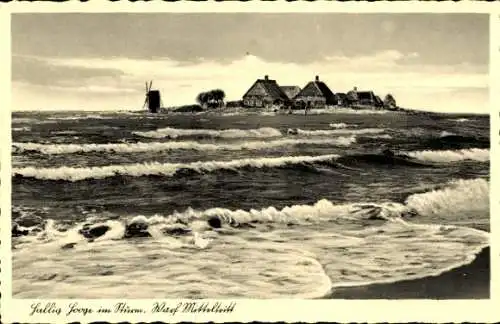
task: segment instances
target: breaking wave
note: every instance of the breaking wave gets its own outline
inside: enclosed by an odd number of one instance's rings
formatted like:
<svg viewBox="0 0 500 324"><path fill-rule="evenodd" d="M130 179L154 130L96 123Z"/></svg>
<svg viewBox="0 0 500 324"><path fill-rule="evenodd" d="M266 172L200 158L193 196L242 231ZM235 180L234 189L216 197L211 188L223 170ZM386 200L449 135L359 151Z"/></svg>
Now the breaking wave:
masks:
<svg viewBox="0 0 500 324"><path fill-rule="evenodd" d="M330 123L329 126L333 128L340 129L351 127L356 127L358 126L354 124L338 123Z"/></svg>
<svg viewBox="0 0 500 324"><path fill-rule="evenodd" d="M273 158L268 158L240 159L228 161L210 161L186 163L160 163L156 162L121 165L112 165L99 167L77 168L71 167L43 168L29 167L13 169L13 175L38 179L43 180L57 180L76 181L88 179L102 179L108 177L121 175L132 176L148 176L152 175L167 176L172 176L181 170L189 170L200 173L218 170L235 170L241 168L250 167L255 168L278 167L323 161L329 161L338 157L338 155L322 155L320 156L293 156Z"/></svg>
<svg viewBox="0 0 500 324"><path fill-rule="evenodd" d="M451 121L458 122L456 123L461 123L466 122L471 120L467 118L459 118L457 119L448 119Z"/></svg>
<svg viewBox="0 0 500 324"><path fill-rule="evenodd" d="M345 129L323 130L304 130L299 128L297 129L288 129L288 134L293 134L309 136L326 136L330 135L349 134L357 135L360 134L379 134L385 131L385 129L376 128L356 129L355 130L351 129Z"/></svg>
<svg viewBox="0 0 500 324"><path fill-rule="evenodd" d="M406 205L420 214L431 216L438 215L443 215L468 214L468 218L476 214L489 214L489 181L479 178L478 179L462 180L458 180L450 182L447 187L440 189L418 194L411 195L406 200Z"/></svg>
<svg viewBox="0 0 500 324"><path fill-rule="evenodd" d="M94 114L90 114L89 115L85 115L65 116L59 116L49 117L48 120L56 120L54 121L61 120L72 120L91 119L101 119L103 120L108 119L112 119L116 117L110 116L106 116Z"/></svg>
<svg viewBox="0 0 500 324"><path fill-rule="evenodd" d="M262 224L266 223L306 225L310 224L342 220L345 222L370 221L380 220L411 225L420 226L405 221L405 217L448 215L448 213L481 211L488 212L489 208L489 182L484 179L478 178L467 180L456 180L451 182L443 188L411 195L403 203L388 202L376 203L372 202L364 203L352 203L336 204L326 199L322 199L311 205L294 205L285 207L281 209L271 206L262 209L238 210L217 207L204 210L189 208L181 212L175 212L169 215L156 215L148 217L141 215L130 217L121 222L113 220L99 222L89 225L90 217L86 224L77 225L75 230L80 230L85 226L106 225L111 228L121 223L119 231L107 233L105 238L118 238L122 236L127 224L142 223L148 226L163 225L189 227L188 231L183 231L184 235L192 230L200 231L208 229L213 226L209 220L216 218L221 222L215 228L228 226L242 229L247 228L244 224ZM44 226L55 230L54 222L44 222L40 216L28 218L32 226ZM487 233L479 230L467 229L475 233ZM23 212L21 218L29 216L30 213ZM152 231L152 237L158 236Z"/></svg>
<svg viewBox="0 0 500 324"><path fill-rule="evenodd" d="M12 127L12 129L11 130L15 132L27 132L31 131L31 127Z"/></svg>
<svg viewBox="0 0 500 324"><path fill-rule="evenodd" d="M222 143L218 144L204 143L193 141L141 143L119 143L97 144L51 144L27 143L12 143L14 153L35 152L39 152L45 154L65 154L95 152L115 152L122 153L149 152L173 150L193 150L204 151L227 150L231 151L246 150L259 150L275 148L286 146L301 145L325 145L348 146L356 142L356 138L353 136L349 137L340 137L329 139L282 139L271 141L253 141L238 143L226 144Z"/></svg>
<svg viewBox="0 0 500 324"><path fill-rule="evenodd" d="M458 136L457 134L450 132L446 131L442 131L440 134L441 139L442 138L449 137Z"/></svg>
<svg viewBox="0 0 500 324"><path fill-rule="evenodd" d="M404 153L407 155L422 161L435 162L453 162L467 160L471 160L475 161L486 162L490 160L490 153L489 149L484 149L474 148L472 149L450 150L436 150L438 151L430 150L419 151Z"/></svg>
<svg viewBox="0 0 500 324"><path fill-rule="evenodd" d="M408 196L403 203L387 202L377 203L373 202L336 204L326 199L322 199L311 205L294 205L285 207L281 209L271 206L262 209L238 210L217 207L204 210L189 208L181 212L175 212L167 216L157 215L146 217L141 215L129 218L124 221L123 225L134 223L143 223L149 226L161 224L166 225L181 224L187 226L195 226L197 230L207 229L210 224L201 225L196 221L207 221L214 218L218 219L222 227L227 226L242 228L241 224L258 224L267 223L296 224L303 225L340 220L348 222L355 221L364 221L383 220L389 222L404 223L411 225L404 220L407 216L413 217L441 215L445 216L454 213L489 212L489 181L480 178L466 180L462 179L452 181L442 188ZM41 216L30 216L35 210L14 208L15 213L20 216L13 221L25 218L20 224L26 226L55 225L51 223L46 223ZM480 230L470 229L470 231L487 234ZM111 225L119 221L105 221ZM76 228L81 229L83 223ZM49 213L44 209L43 213Z"/></svg>
<svg viewBox="0 0 500 324"><path fill-rule="evenodd" d="M281 132L275 128L267 127L256 129L226 129L222 130L206 129L179 129L168 127L152 131L143 132L137 131L132 133L141 137L156 138L174 138L192 136L207 136L217 138L269 138L282 136Z"/></svg>
<svg viewBox="0 0 500 324"><path fill-rule="evenodd" d="M445 214L450 211L447 207L460 203L460 210L467 214L476 207L469 202L477 198L484 207L488 195L488 183L481 179L456 181L443 189L410 196L405 203L348 203L338 205L324 198L311 205L293 205L279 209L272 206L260 209L240 210L213 208L202 210L189 209L168 215L132 216L118 220L94 220L68 227L49 220L40 225L43 229L15 238L14 272L29 275L40 281L39 285L30 285L29 281L16 283L15 295L24 297L42 294L42 283L56 287L50 290L51 296L74 297L84 295L89 298L105 294L135 297L164 294L166 289L174 297L208 298L212 296L277 298L282 297L308 298L323 297L333 288L412 279L435 275L470 262L480 250L489 244L489 234L480 230L452 225L415 224L405 220L405 216ZM133 279L143 272L143 262L149 262L152 272L162 275L153 277L149 282ZM127 240L131 228L139 228L149 233L133 241L138 248L131 248ZM132 284L139 293L130 293L130 286L118 286L120 291L105 289L115 279ZM68 291L68 285L54 285L52 279L62 280L72 275L80 279L70 284L78 287ZM104 267L97 265L103 257L114 266ZM165 280L170 284L160 290L152 288ZM242 269L255 280L235 275ZM83 253L85 266L74 267ZM69 258L62 250L71 250L75 258ZM307 225L323 223L321 227ZM353 229L352 223L361 225ZM291 284L282 285L284 279ZM94 285L87 285L92 278Z"/></svg>
<svg viewBox="0 0 500 324"><path fill-rule="evenodd" d="M185 170L202 173L220 170L235 170L243 168L273 168L291 165L302 165L312 163L337 162L336 166L343 167L359 163L397 165L413 167L437 167L446 165L446 163L467 160L483 162L489 161L489 149L464 149L453 151L417 151L391 155L378 153L367 154L299 156L249 158L226 161L202 161L186 163L163 163L155 162L80 168L70 167L46 168L26 167L13 169L13 175L44 180L59 180L76 181L88 179L101 179L120 175L131 176L148 176L152 175L165 176L174 176L178 171ZM337 139L307 140L298 140L288 139L266 142L248 142L237 144L208 144L193 142L143 143L121 144L74 144L48 145L32 143L14 144L20 152L27 151L36 151L47 154L63 154L81 152L122 152L120 153L183 149L202 150L255 150L292 145L306 144L327 145L349 145L355 141L354 137L342 137Z"/></svg>

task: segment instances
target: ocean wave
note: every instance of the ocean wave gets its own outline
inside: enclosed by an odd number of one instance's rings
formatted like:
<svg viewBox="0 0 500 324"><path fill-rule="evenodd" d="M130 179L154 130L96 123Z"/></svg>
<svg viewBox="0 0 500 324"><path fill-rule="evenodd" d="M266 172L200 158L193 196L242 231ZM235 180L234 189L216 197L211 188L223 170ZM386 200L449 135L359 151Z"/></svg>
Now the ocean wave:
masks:
<svg viewBox="0 0 500 324"><path fill-rule="evenodd" d="M50 211L45 209L41 211L31 208L13 208L17 215L13 222L24 229L42 227L52 234L46 239L51 240L60 236L67 237L66 232L76 234L80 238L84 237L89 238L81 231L101 227L107 228L99 233L94 231L93 237L101 240L126 238L126 233L130 225L137 224L143 224L142 229L149 232L149 237L161 237L165 235L180 235L227 227L241 229L254 228L260 224L268 223L290 225L307 225L335 221L340 227L344 223L361 222L365 225L373 221L381 221L419 227L429 225L421 224L413 224L404 219L416 217L440 215L444 216L458 212L464 213L483 212L489 212L489 183L482 178L466 180L456 180L451 182L443 188L409 196L404 203L388 202L345 203L337 204L326 199L322 199L311 205L292 205L279 209L273 206L266 207L261 209L235 210L219 207L202 210L197 210L190 207L181 212L174 212L168 215L154 215L149 217L141 215L125 217L120 220L109 220L101 221L89 214L86 222L62 228L57 226L55 220L46 219ZM378 230L376 225L362 230L367 233ZM477 233L487 237L487 233L479 230L469 229L473 233ZM40 230L33 232L39 236ZM438 229L443 226L435 225Z"/></svg>
<svg viewBox="0 0 500 324"><path fill-rule="evenodd" d="M12 131L17 132L21 132L25 131L26 132L31 131L31 127L12 127Z"/></svg>
<svg viewBox="0 0 500 324"><path fill-rule="evenodd" d="M120 175L133 176L148 176L152 175L167 176L172 176L181 170L189 170L200 173L218 170L234 170L247 167L256 168L265 168L282 167L288 165L297 165L332 160L338 157L338 155L323 155L319 156L293 156L273 158L257 158L241 159L226 161L210 161L186 163L160 163L156 162L121 165L112 165L99 167L79 168L69 167L47 168L28 167L13 169L13 175L44 180L55 180L78 181L88 179L101 179Z"/></svg>
<svg viewBox="0 0 500 324"><path fill-rule="evenodd" d="M325 145L348 146L356 142L356 138L353 136L349 137L340 137L328 139L282 139L270 141L250 141L246 142L229 144L223 143L218 144L204 143L194 141L139 143L119 143L97 144L56 144L22 143L12 143L14 153L35 152L39 152L45 154L68 154L77 153L100 152L135 153L136 152L155 152L171 150L188 150L207 151L226 150L230 151L247 150L260 150L297 145Z"/></svg>
<svg viewBox="0 0 500 324"><path fill-rule="evenodd" d="M239 227L241 224L256 223L268 223L299 224L316 223L326 221L343 219L351 221L354 220L400 220L400 217L407 211L405 206L397 203L385 203L343 204L337 205L326 199L322 199L312 205L295 205L278 209L272 206L258 210L254 209L248 211L242 210L232 210L224 208L215 208L199 211L189 208L183 212L177 212L167 217L159 216L154 216L145 220L150 224L154 224L166 222L170 224L179 222L186 223L192 222L196 220L209 220L217 217L223 224Z"/></svg>
<svg viewBox="0 0 500 324"><path fill-rule="evenodd" d="M294 205L285 207L281 209L271 206L262 209L238 210L217 207L204 210L197 210L189 208L182 212L175 212L169 215L155 215L148 217L141 215L126 218L121 221L117 220L91 221L92 217L88 217L86 222L69 227L62 227L54 220L42 218L31 211L23 210L23 214L18 218L14 220L15 230L26 230L47 241L57 240L61 237L68 238L72 241L81 241L85 239L113 240L127 238L127 233L131 227L139 224L143 231L149 232L144 237L160 238L166 235L182 235L198 233L212 229L231 228L246 229L268 223L290 225L304 225L332 221L343 221L347 223L362 221L374 221L379 220L391 222L403 222L402 217L412 212L406 206L398 203L356 203L336 204L326 199L322 199L311 205ZM42 228L45 233L40 232ZM39 230L30 231L36 228Z"/></svg>
<svg viewBox="0 0 500 324"><path fill-rule="evenodd" d="M473 148L490 148L490 141L489 137L482 137L466 135L461 135L455 134L448 132L442 132L439 136L431 137L427 137L425 133L418 135L419 139L419 145L423 148L429 150L455 150Z"/></svg>
<svg viewBox="0 0 500 324"><path fill-rule="evenodd" d="M30 123L38 121L36 120L38 119L30 118L16 117L12 117L11 120L12 123Z"/></svg>
<svg viewBox="0 0 500 324"><path fill-rule="evenodd" d="M349 134L355 135L366 134L377 134L384 133L385 129L376 128L354 129L345 129L323 130L304 130L299 128L295 129L291 128L286 133L293 135L316 136L326 136L330 135Z"/></svg>
<svg viewBox="0 0 500 324"><path fill-rule="evenodd" d="M489 207L489 182L481 178L465 180L461 179L452 181L442 188L411 195L402 203L390 202L374 202L337 204L327 199L322 199L311 205L292 205L279 209L273 206L266 207L262 209L236 210L218 207L201 210L197 210L190 207L181 212L177 212L167 215L156 215L148 217L139 215L126 218L122 221L115 221L97 222L91 226L105 225L111 227L120 226L122 233L126 228L127 224L144 224L148 227L162 225L178 225L189 226L196 231L201 231L211 228L220 228L226 226L241 228L249 228L241 225L250 224L262 224L266 223L306 225L308 224L335 221L339 224L353 222L381 221L401 223L412 225L404 219L422 216L446 216L451 213L462 212L470 213L479 211L488 213ZM54 223L46 223L40 215L50 215L50 210L46 209L39 211L37 209L14 207L16 217L14 221L24 227L45 225L54 230ZM105 237L114 239L117 235L121 237L123 233ZM80 224L75 229L80 230L87 225ZM91 221L92 216L87 215L87 224ZM217 226L212 220L217 219ZM470 229L472 231L482 232L482 231Z"/></svg>
<svg viewBox="0 0 500 324"><path fill-rule="evenodd" d="M411 157L422 161L435 162L453 162L467 160L471 160L475 161L486 162L490 160L490 153L489 149L471 148L473 149L449 150L427 150L411 152L404 153Z"/></svg>
<svg viewBox="0 0 500 324"><path fill-rule="evenodd" d="M318 172L322 171L311 164L327 165L350 170L349 166L361 164L396 165L411 167L443 167L449 162L465 160L488 161L489 157L489 150L471 149L469 150L447 151L426 151L404 152L397 154L393 152L338 155L334 154L313 156L292 156L268 158L264 157L240 159L225 161L201 161L186 163L164 163L154 162L100 166L84 168L67 167L47 168L26 167L13 169L13 176L18 177L36 178L42 180L57 180L76 181L88 179L101 179L116 176L174 176L178 171L187 170L200 173L211 172L219 170L235 170L243 168L277 168L290 165L299 166L306 166ZM115 144L47 145L33 143L17 148L21 150L38 150L43 153L50 154L62 154L80 152L97 152L101 151L134 152L176 149L221 150L219 149L236 150L254 150L291 145L308 144L348 145L354 142L356 138L341 138L332 140L302 141L285 140L272 142L250 142L238 144L224 144L218 145L193 142L156 143L152 145L143 143L127 144Z"/></svg>
<svg viewBox="0 0 500 324"><path fill-rule="evenodd" d="M471 120L467 118L459 118L457 119L450 119L448 120L453 121L459 123L463 123Z"/></svg>
<svg viewBox="0 0 500 324"><path fill-rule="evenodd" d="M48 120L52 120L56 121L61 120L72 120L91 119L103 119L101 120L109 119L113 119L117 117L111 116L104 116L95 114L91 114L89 115L84 115L64 116L56 116L47 118Z"/></svg>
<svg viewBox="0 0 500 324"><path fill-rule="evenodd" d="M116 176L173 176L179 171L186 170L201 173L223 170L235 170L245 168L276 168L288 166L300 166L309 167L318 172L322 171L313 164L334 166L350 170L350 166L359 164L396 165L411 167L439 167L446 166L446 162L473 159L477 161L487 161L487 152L480 150L465 150L457 152L446 151L441 152L437 151L429 152L425 151L409 152L398 154L379 153L365 154L329 155L307 156L265 157L238 159L226 161L201 161L186 163L164 163L154 162L100 166L84 168L68 167L46 168L26 167L13 169L13 176L18 177L36 178L42 180L55 180L78 181L88 179L101 179ZM154 146L127 144L111 144L115 146L97 146L97 144L73 146L40 146L36 144L31 148L37 148L48 154L60 154L86 151L111 150L122 150L119 152L139 152L139 150L159 150L180 148L187 149L250 149L259 149L285 145L305 143L301 141L293 142L277 141L275 142L261 143L227 144L223 146L190 142L166 143L158 143ZM326 144L347 145L355 139L347 138L341 138L337 142L330 140L323 142L313 142L317 144Z"/></svg>
<svg viewBox="0 0 500 324"><path fill-rule="evenodd" d="M370 153L352 154L344 155L338 158L336 162L340 163L340 166L347 166L363 164L374 165L389 165L393 166L396 165L408 167L439 167L440 165L426 161L422 161L417 159L411 158L406 155L397 154L391 151L386 154L380 153Z"/></svg>
<svg viewBox="0 0 500 324"><path fill-rule="evenodd" d="M212 208L198 211L190 208L170 215L138 216L82 223L64 227L51 220L44 223L44 230L25 236L15 238L13 255L13 293L18 297L37 297L50 291L50 297L77 297L84 293L85 297L149 297L167 293L178 298L220 298L224 297L273 298L284 297L307 298L324 297L333 287L361 285L402 280L435 275L471 261L476 253L489 244L489 233L464 227L435 224L414 224L403 219L406 212L417 210L422 213L437 212L427 210L423 204L415 204L413 195L406 204L392 203L359 203L338 205L324 198L311 205L293 205L279 209L274 207L249 210L234 210L223 208ZM148 234L129 242L131 228L145 230ZM149 273L154 273L147 281L143 280L144 269L140 265L149 264ZM128 284L117 286L119 291L107 288L118 280ZM471 184L459 182L450 185L450 189ZM352 222L362 222L356 229L351 226ZM322 226L307 226L321 221ZM65 284L65 278L71 278L71 284ZM61 285L53 285L56 279ZM50 285L51 289L41 289Z"/></svg>
<svg viewBox="0 0 500 324"><path fill-rule="evenodd" d="M413 209L420 214L429 216L442 215L447 215L466 214L469 218L476 214L489 214L489 182L484 179L478 178L476 179L452 181L444 188L423 193L411 195L407 198L405 202L407 206Z"/></svg>
<svg viewBox="0 0 500 324"><path fill-rule="evenodd" d="M446 131L442 131L440 134L441 139L442 138L444 137L448 137L457 136L457 134L450 132Z"/></svg>
<svg viewBox="0 0 500 324"><path fill-rule="evenodd" d="M333 128L340 129L351 127L358 127L357 125L353 124L348 124L341 122L343 123L330 123L329 126Z"/></svg>
<svg viewBox="0 0 500 324"><path fill-rule="evenodd" d="M160 129L144 132L138 131L132 133L142 137L155 138L174 138L192 136L206 136L218 138L269 138L282 136L281 132L277 129L269 127L265 127L257 129L226 129L222 130L208 129L179 129L168 127Z"/></svg>

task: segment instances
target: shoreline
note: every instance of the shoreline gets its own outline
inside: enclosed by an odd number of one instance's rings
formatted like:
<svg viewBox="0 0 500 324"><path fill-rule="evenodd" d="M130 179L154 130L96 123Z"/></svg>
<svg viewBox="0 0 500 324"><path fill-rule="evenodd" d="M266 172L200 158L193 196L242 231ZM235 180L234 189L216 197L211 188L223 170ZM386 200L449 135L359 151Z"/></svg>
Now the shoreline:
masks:
<svg viewBox="0 0 500 324"><path fill-rule="evenodd" d="M490 248L489 246L482 249L471 263L446 271L438 275L416 279L403 280L392 283L376 283L362 286L350 287L337 287L321 299L486 299L490 298Z"/></svg>
<svg viewBox="0 0 500 324"><path fill-rule="evenodd" d="M121 109L113 110L73 110L65 111L66 114L90 114L94 113L99 114L121 114L142 115L153 116L178 115L182 116L205 115L224 116L225 114L246 115L260 115L264 116L275 115L289 115L284 111L275 111L263 109L225 108L221 110L216 109L212 110L207 110L196 112L177 112L172 108L162 108L158 113L150 113L144 110ZM491 114L477 113L451 112L437 112L425 110L402 108L398 110L374 109L355 109L347 107L338 108L314 109L310 110L308 115L349 114L385 114L389 113L416 115L432 115L446 117L450 116L463 117L489 117ZM60 110L16 110L11 112L13 115L34 114L40 114L61 113ZM304 110L293 110L292 115L304 115Z"/></svg>

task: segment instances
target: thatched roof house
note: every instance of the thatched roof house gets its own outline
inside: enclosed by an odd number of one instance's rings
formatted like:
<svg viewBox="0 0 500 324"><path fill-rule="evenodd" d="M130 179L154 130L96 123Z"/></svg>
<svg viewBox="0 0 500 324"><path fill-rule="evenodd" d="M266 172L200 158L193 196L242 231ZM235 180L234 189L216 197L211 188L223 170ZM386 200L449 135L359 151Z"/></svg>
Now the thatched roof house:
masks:
<svg viewBox="0 0 500 324"><path fill-rule="evenodd" d="M281 86L282 91L285 92L285 93L289 99L293 99L301 90L302 89L298 86Z"/></svg>
<svg viewBox="0 0 500 324"><path fill-rule="evenodd" d="M347 106L351 104L352 100L350 100L349 96L345 93L336 93L337 100L337 104L340 106Z"/></svg>
<svg viewBox="0 0 500 324"><path fill-rule="evenodd" d="M379 96L375 96L375 105L378 107L382 107L384 106L384 102L383 101Z"/></svg>
<svg viewBox="0 0 500 324"><path fill-rule="evenodd" d="M361 104L362 105L376 105L377 103L376 95L375 95L373 91L357 91L357 103Z"/></svg>
<svg viewBox="0 0 500 324"><path fill-rule="evenodd" d="M319 80L319 76L316 76L314 81L310 81L295 97L294 100L305 103L307 106L314 107L323 107L327 105L338 105L338 100L336 96L325 83Z"/></svg>
<svg viewBox="0 0 500 324"><path fill-rule="evenodd" d="M288 101L289 99L285 92L280 88L276 81L271 79L267 75L262 79L258 79L243 96L243 102L244 106L249 107L265 107L270 105L283 103Z"/></svg>

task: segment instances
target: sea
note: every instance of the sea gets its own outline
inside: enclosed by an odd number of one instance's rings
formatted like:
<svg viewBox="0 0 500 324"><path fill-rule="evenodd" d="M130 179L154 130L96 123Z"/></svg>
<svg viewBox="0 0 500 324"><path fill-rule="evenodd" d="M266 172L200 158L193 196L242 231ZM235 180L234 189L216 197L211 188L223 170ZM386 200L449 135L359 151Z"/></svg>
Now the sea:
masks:
<svg viewBox="0 0 500 324"><path fill-rule="evenodd" d="M490 116L345 110L307 114L246 113L170 113L152 114L141 112L17 112L12 114L12 269L13 298L297 298L308 299L327 298L336 288L383 283L434 276L472 262L478 253L490 244L489 175Z"/></svg>

